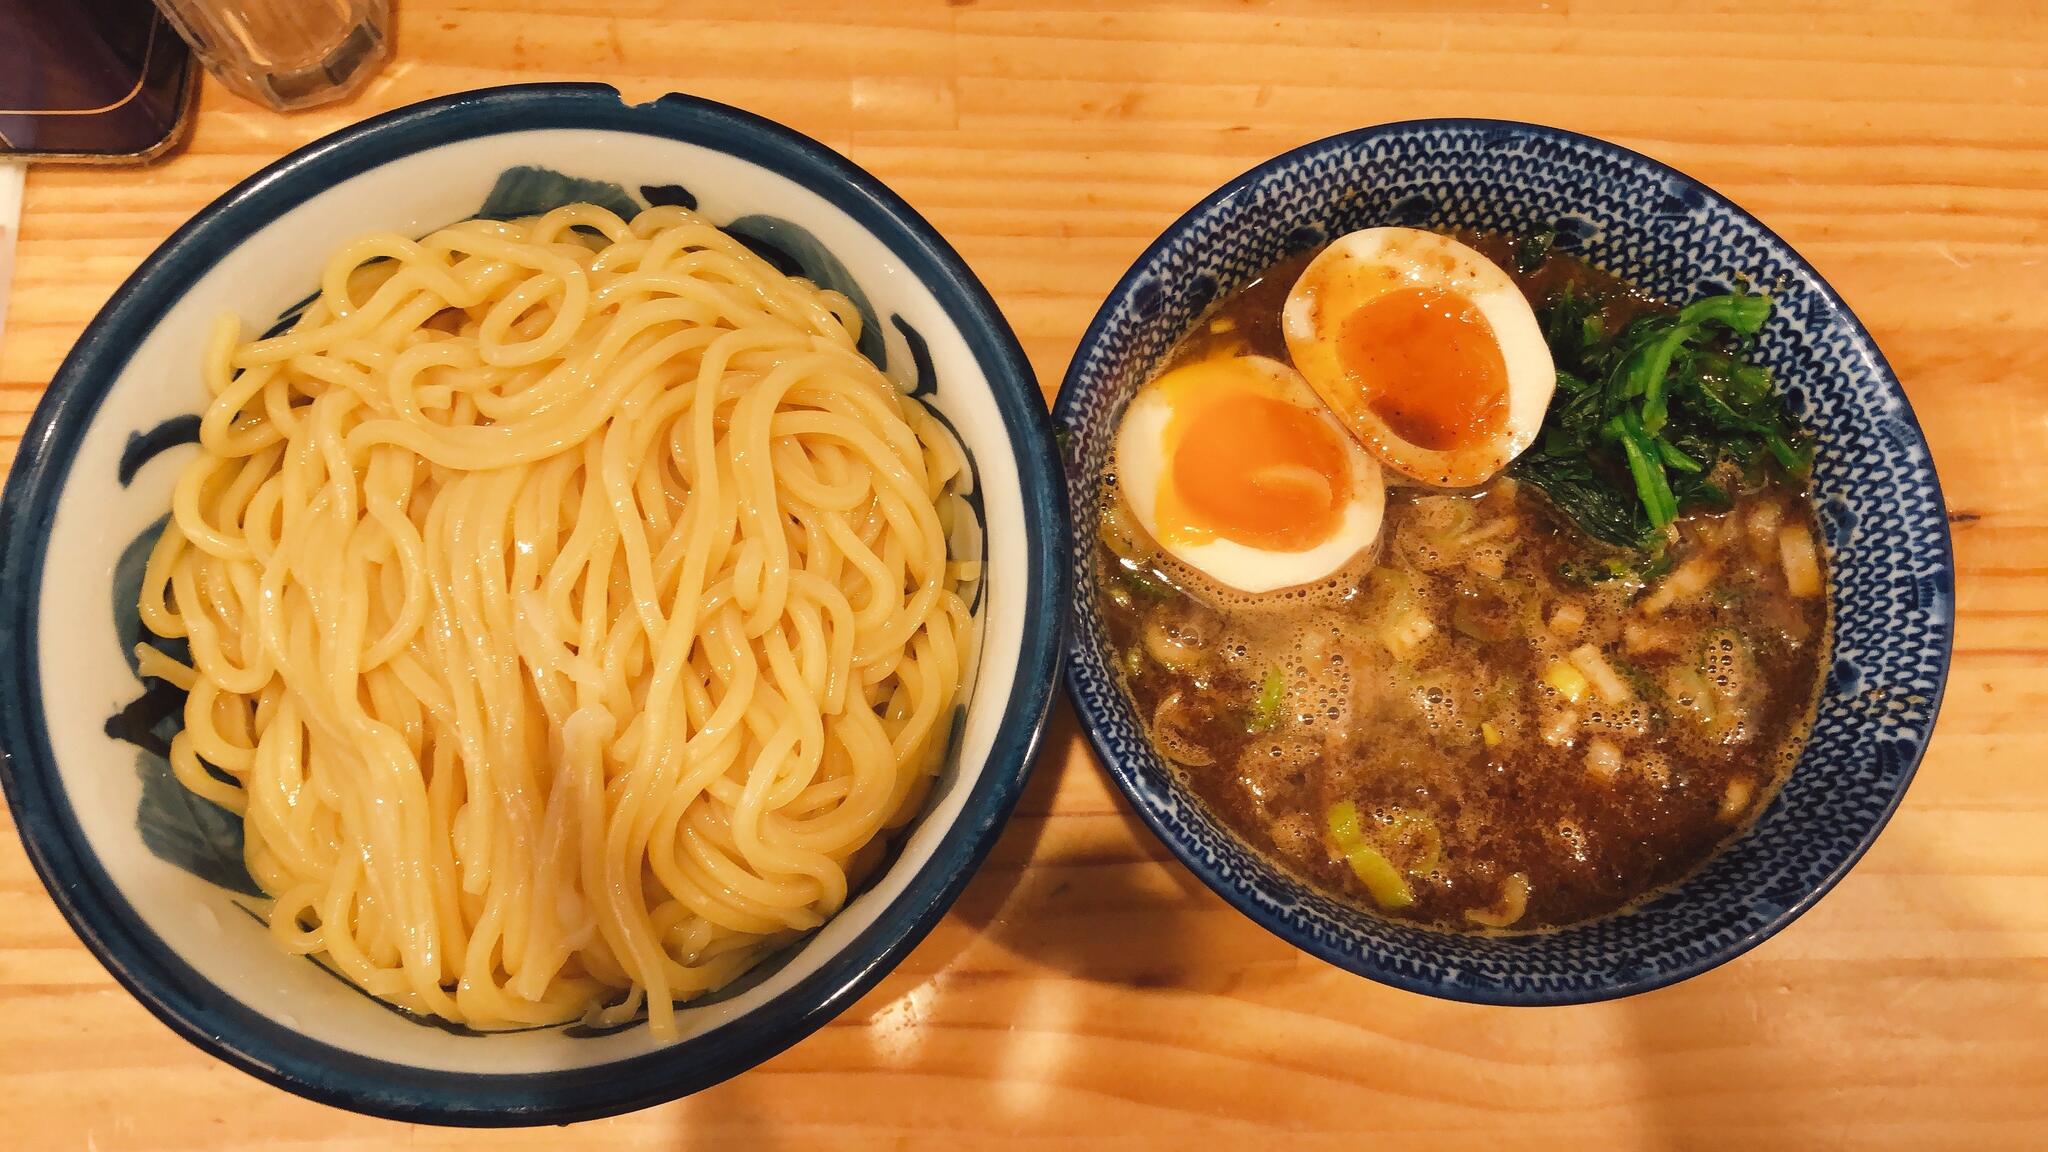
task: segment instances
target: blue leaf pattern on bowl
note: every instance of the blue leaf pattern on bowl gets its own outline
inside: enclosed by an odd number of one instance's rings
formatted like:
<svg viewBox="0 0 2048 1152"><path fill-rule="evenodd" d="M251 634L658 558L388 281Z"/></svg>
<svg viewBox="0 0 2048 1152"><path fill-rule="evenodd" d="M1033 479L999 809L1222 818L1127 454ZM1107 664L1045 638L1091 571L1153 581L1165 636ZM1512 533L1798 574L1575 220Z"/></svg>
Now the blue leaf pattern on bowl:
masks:
<svg viewBox="0 0 2048 1152"><path fill-rule="evenodd" d="M904 339L913 363L914 377L910 395L926 402L926 410L950 435L966 462L965 487L955 491L971 511L970 522L958 522L948 540L948 558L953 561L982 560L986 519L984 498L978 483L979 470L972 452L944 412L927 401L937 390L937 380L928 345L921 333L900 315L892 314L891 323ZM985 580L977 582L968 606L971 614L979 611L986 588Z"/></svg>
<svg viewBox="0 0 2048 1152"><path fill-rule="evenodd" d="M668 185L643 185L640 189L641 198L650 206L672 205L681 207L691 211L697 211L698 201L695 195L684 186L679 184Z"/></svg>
<svg viewBox="0 0 2048 1152"><path fill-rule="evenodd" d="M883 331L866 294L843 263L807 230L783 218L757 214L744 216L723 225L723 229L786 275L803 277L819 287L840 292L852 300L862 319L862 332L857 346L863 355L885 372L888 366Z"/></svg>
<svg viewBox="0 0 2048 1152"><path fill-rule="evenodd" d="M260 898L264 895L250 876L243 859L243 836L240 818L186 789L176 778L168 760L169 744L181 727L185 693L165 682L150 680L139 697L109 718L104 728L109 736L137 746L135 769L142 783L135 824L143 843L153 855L209 883L245 895ZM143 635L136 605L148 556L168 517L151 525L124 549L115 569L112 591L115 628L132 671L136 666L132 649ZM189 658L182 643L155 642L179 659Z"/></svg>
<svg viewBox="0 0 2048 1152"><path fill-rule="evenodd" d="M305 311L319 297L320 291L316 290L282 311L275 321L260 335L259 339L269 339L283 334L291 329L298 321ZM380 257L370 263L375 263L385 258Z"/></svg>
<svg viewBox="0 0 2048 1152"><path fill-rule="evenodd" d="M162 452L178 445L197 442L201 419L198 414L188 414L172 418L145 432L131 432L120 458L116 476L123 488L130 485L139 469Z"/></svg>
<svg viewBox="0 0 2048 1152"><path fill-rule="evenodd" d="M583 202L599 205L627 220L636 214L641 205L618 183L577 177L539 166L519 166L503 171L477 213L479 218L504 220L543 214L568 204Z"/></svg>

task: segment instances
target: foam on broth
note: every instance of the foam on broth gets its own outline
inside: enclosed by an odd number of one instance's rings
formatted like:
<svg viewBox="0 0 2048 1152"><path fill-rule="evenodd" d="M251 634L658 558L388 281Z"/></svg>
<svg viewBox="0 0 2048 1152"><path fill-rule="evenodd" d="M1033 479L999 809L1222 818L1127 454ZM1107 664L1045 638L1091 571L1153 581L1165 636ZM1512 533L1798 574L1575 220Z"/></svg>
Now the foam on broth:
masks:
<svg viewBox="0 0 2048 1152"><path fill-rule="evenodd" d="M1753 819L1795 762L1810 725L1830 636L1826 600L1791 595L1776 554L1778 525L1816 526L1807 494L1781 479L1738 494L1731 511L1683 518L1670 560L1714 575L1653 613L1665 576L1585 582L1583 572L1613 553L1588 543L1532 489L1501 476L1473 491L1392 488L1379 546L1328 579L1266 596L1238 593L1167 557L1144 540L1111 475L1102 479L1097 574L1105 620L1132 697L1157 744L1193 790L1238 835L1314 885L1370 908L1377 905L1330 830L1332 808L1351 804L1368 839L1401 873L1413 903L1384 912L1448 929L1536 931L1608 914L1683 878ZM1162 366L1244 352L1287 360L1278 307L1308 253L1284 263L1219 306ZM1611 324L1657 305L1571 257L1555 254L1517 281L1534 301L1569 279L1607 291ZM1609 700L1588 689L1575 704L1545 678L1587 645L1622 682L1626 698ZM1507 239L1466 238L1506 266ZM1279 708L1259 699L1277 685Z"/></svg>

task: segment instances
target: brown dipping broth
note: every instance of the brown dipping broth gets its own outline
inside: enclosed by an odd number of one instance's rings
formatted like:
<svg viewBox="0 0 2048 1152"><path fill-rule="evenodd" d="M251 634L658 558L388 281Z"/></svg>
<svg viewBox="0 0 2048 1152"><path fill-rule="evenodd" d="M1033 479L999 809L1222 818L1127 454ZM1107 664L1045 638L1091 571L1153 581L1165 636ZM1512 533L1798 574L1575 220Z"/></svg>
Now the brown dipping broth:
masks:
<svg viewBox="0 0 2048 1152"><path fill-rule="evenodd" d="M1612 913L1682 879L1746 826L1791 769L1810 726L1830 637L1826 597L1793 597L1779 562L1778 528L1801 524L1819 540L1808 494L1780 480L1738 493L1732 511L1681 517L1668 576L1587 581L1585 573L1616 553L1579 535L1536 491L1503 475L1472 491L1390 486L1379 548L1324 582L1257 598L1233 592L1157 551L1105 475L1097 577L1104 619L1129 691L1156 744L1190 787L1239 837L1313 885L1369 909L1377 906L1330 827L1331 808L1349 802L1368 841L1400 875L1413 902L1379 911L1449 930L1538 931ZM1279 320L1287 292L1315 252L1281 262L1213 311L1170 355L1161 370L1218 356L1255 353L1290 363ZM1582 261L1555 251L1517 283L1538 305L1566 283L1609 294L1604 319L1613 327L1646 310L1670 310ZM1575 704L1554 685L1585 644L1596 650L1629 697L1617 702L1586 686ZM1511 238L1461 235L1503 268L1513 269ZM1277 716L1257 705L1266 684L1282 686Z"/></svg>

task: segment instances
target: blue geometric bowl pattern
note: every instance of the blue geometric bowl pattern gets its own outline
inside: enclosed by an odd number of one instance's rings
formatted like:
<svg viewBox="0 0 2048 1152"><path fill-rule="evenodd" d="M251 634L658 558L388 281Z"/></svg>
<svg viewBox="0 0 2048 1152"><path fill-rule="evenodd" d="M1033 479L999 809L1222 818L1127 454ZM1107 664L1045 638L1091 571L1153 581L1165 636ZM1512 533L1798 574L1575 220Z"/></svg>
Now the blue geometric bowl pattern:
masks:
<svg viewBox="0 0 2048 1152"><path fill-rule="evenodd" d="M1077 576L1065 679L1096 753L1154 831L1209 886L1265 928L1329 962L1396 987L1458 1000L1506 1004L1570 1004L1636 993L1692 976L1740 954L1788 924L1837 882L1872 842L1902 798L1932 731L1947 673L1953 628L1953 573L1945 506L1924 438L1898 382L1868 333L1816 271L1762 223L1697 181L1633 151L1561 130L1502 121L1437 120L1384 125L1321 140L1271 160L1237 178L1182 216L1137 261L1109 296L1078 347L1053 413L1064 438ZM1836 643L1811 738L1793 773L1752 829L1676 888L1632 911L1544 935L1484 939L1393 923L1314 892L1243 846L1180 784L1149 742L1110 660L1092 574L1095 488L1125 404L1175 341L1215 302L1279 259L1356 228L1393 223L1438 229L1559 230L1559 244L1665 298L1684 300L1743 282L1770 290L1778 304L1756 350L1818 442L1813 487L1830 557Z"/></svg>

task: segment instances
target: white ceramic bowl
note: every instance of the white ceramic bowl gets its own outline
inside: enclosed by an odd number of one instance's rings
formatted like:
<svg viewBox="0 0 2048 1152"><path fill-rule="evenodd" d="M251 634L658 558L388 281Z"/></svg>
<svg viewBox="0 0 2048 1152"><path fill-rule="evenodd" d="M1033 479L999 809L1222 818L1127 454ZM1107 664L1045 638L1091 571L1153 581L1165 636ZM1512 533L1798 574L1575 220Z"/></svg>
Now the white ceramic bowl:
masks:
<svg viewBox="0 0 2048 1152"><path fill-rule="evenodd" d="M677 95L631 107L605 86L543 84L461 94L402 109L307 146L234 188L174 235L115 293L55 377L28 430L0 507L0 775L29 855L67 918L114 975L166 1023L203 1048L271 1082L327 1103L384 1116L462 1124L556 1123L622 1111L684 1094L743 1070L815 1030L881 977L938 919L984 854L1014 803L1043 727L1068 591L1066 510L1041 397L1012 333L977 280L926 222L872 177L810 139L737 110ZM177 694L134 675L135 585L201 411L200 351L210 320L226 311L260 332L305 299L329 250L368 230L422 234L471 215L522 215L574 200L595 200L627 213L649 202L689 202L779 263L853 295L870 314L866 351L951 423L974 461L988 575L977 606L984 653L961 714L945 778L890 866L820 930L730 989L680 1012L682 1039L663 1044L642 1025L598 1034L575 1026L488 1035L413 1017L372 999L310 960L281 954L251 910L260 897L241 865L239 823L176 785L161 754L177 723Z"/></svg>

